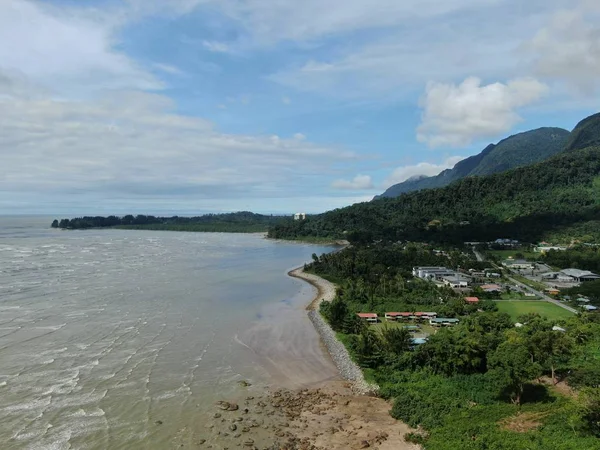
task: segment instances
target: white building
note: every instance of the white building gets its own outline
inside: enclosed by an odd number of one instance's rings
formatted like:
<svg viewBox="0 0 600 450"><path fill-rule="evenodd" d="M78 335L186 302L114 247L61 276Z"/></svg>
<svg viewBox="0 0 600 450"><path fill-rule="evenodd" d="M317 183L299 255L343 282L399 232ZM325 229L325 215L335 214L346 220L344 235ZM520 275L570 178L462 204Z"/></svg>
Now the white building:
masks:
<svg viewBox="0 0 600 450"><path fill-rule="evenodd" d="M305 220L306 218L306 213L295 213L294 216L294 220Z"/></svg>
<svg viewBox="0 0 600 450"><path fill-rule="evenodd" d="M598 275L589 271L575 269L569 268L571 269L565 269L561 271L558 277L560 279L564 277L565 280L568 279L575 282L581 282L592 281L600 279L600 275Z"/></svg>

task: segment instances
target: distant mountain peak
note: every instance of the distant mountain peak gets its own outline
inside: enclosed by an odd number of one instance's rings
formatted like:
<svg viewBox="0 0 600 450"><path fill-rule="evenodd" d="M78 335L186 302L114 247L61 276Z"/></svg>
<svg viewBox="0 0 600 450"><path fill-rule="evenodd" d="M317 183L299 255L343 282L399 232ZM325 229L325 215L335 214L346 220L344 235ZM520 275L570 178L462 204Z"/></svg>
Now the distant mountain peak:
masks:
<svg viewBox="0 0 600 450"><path fill-rule="evenodd" d="M520 167L543 161L562 151L570 135L569 131L559 128L544 127L513 135L502 140L496 144L490 144L478 154L461 160L451 169L447 169L432 177L425 176L413 177L391 187L380 196L374 198L389 197L396 197L404 193L427 189L443 187L448 185L457 180L470 176L483 176L506 171L513 168ZM597 121L600 123L600 116Z"/></svg>

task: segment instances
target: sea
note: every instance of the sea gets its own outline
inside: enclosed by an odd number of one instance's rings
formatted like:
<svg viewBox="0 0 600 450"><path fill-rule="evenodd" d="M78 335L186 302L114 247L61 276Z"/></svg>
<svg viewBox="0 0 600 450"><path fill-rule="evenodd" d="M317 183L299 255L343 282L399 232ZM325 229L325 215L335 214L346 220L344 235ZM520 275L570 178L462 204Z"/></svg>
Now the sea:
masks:
<svg viewBox="0 0 600 450"><path fill-rule="evenodd" d="M281 387L294 388L314 385L336 377L336 372L306 314L305 307L315 293L312 286L286 275L289 270L311 260L311 255L331 252L333 247L273 241L256 234L191 233L105 229L66 231L49 228L52 217L0 217L0 449L147 449L194 448L217 401Z"/></svg>

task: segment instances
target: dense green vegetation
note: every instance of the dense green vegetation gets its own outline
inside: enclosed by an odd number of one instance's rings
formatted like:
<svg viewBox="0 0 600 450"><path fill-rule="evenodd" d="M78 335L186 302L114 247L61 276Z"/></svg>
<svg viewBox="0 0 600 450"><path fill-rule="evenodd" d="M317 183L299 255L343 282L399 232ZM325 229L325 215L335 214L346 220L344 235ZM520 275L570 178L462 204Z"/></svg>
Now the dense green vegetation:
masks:
<svg viewBox="0 0 600 450"><path fill-rule="evenodd" d="M590 116L579 122L571 134L566 145L566 151L572 151L582 149L592 146L600 146L600 113Z"/></svg>
<svg viewBox="0 0 600 450"><path fill-rule="evenodd" d="M71 229L80 229L113 227L131 229L208 232L239 232L246 233L267 231L268 227L286 220L283 216L271 216L256 214L249 212L237 212L224 214L210 214L194 217L161 217L142 215L126 215L122 217L113 216L103 217L99 216L57 220L52 223L52 228Z"/></svg>
<svg viewBox="0 0 600 450"><path fill-rule="evenodd" d="M552 250L548 252L542 257L543 261L549 265L563 269L568 268L576 268L584 270L588 270L593 272L600 273L600 246L580 245L564 251L560 251Z"/></svg>
<svg viewBox="0 0 600 450"><path fill-rule="evenodd" d="M558 128L542 128L515 135L501 141L496 145L489 145L480 153L465 159L456 164L454 168L443 171L439 175L431 177L415 177L391 187L380 197L396 197L404 193L425 189L437 188L446 186L453 182L468 176L482 176L502 172L514 168L543 161L563 150L570 133L566 130Z"/></svg>
<svg viewBox="0 0 600 450"><path fill-rule="evenodd" d="M517 318L526 326L517 329L510 315L495 311L496 303L484 300L478 307L465 304L461 294L412 277L410 273L413 266L430 265L477 267L478 263L468 254L446 249L445 255L424 245L372 244L355 245L335 254L315 256L307 269L339 284L338 294L333 302L322 304L321 311L369 378L377 382L382 396L393 401L392 416L415 427L421 425L421 431L405 437L422 444L426 450L511 450L515 449L554 450L600 448L600 315L594 314L549 319L534 313ZM460 317L459 326L441 329L429 337L426 343L415 347L407 330L396 327L376 327L367 325L356 316L356 312L423 311L437 311L440 316ZM553 385L568 382L579 390L571 396L560 394ZM559 323L567 332L551 330ZM545 376L546 384L536 381Z"/></svg>
<svg viewBox="0 0 600 450"><path fill-rule="evenodd" d="M352 242L367 242L380 239L390 241L448 242L489 241L503 236L530 242L536 242L544 239L547 235L578 224L600 219L600 146L574 152L563 153L545 162L485 177L469 177L443 188L409 193L393 199L382 199L335 210L300 221L284 221L270 228L269 235L275 238L297 238L305 236L340 238L346 237ZM592 237L600 239L600 230L596 230Z"/></svg>

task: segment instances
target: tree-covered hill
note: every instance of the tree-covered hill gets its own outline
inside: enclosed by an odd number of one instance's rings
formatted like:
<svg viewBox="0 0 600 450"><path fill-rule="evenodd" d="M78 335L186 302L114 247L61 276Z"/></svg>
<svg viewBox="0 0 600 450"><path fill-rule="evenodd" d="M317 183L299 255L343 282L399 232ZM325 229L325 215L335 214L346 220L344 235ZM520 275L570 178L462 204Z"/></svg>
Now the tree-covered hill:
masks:
<svg viewBox="0 0 600 450"><path fill-rule="evenodd" d="M111 227L133 229L145 229L179 231L232 232L256 232L267 231L268 227L284 220L282 216L263 215L245 211L241 212L218 214L210 214L193 217L158 217L150 215L126 215L122 217L112 216L105 217L99 216L88 216L70 219L54 220L52 228L71 229L106 228Z"/></svg>
<svg viewBox="0 0 600 450"><path fill-rule="evenodd" d="M537 241L551 233L577 228L588 222L600 219L600 146L560 154L544 162L485 177L467 177L444 188L426 190L405 194L395 198L385 198L335 210L297 222L285 221L270 228L269 235L275 238L291 238L316 237L347 238L352 241L377 239L457 242L487 240L502 237L510 237L526 241ZM600 229L593 237L600 240Z"/></svg>
<svg viewBox="0 0 600 450"><path fill-rule="evenodd" d="M585 148L592 146L600 146L600 112L583 120L576 126L570 136L566 146L566 151L572 151Z"/></svg>
<svg viewBox="0 0 600 450"><path fill-rule="evenodd" d="M489 175L543 161L563 150L570 134L567 130L559 128L541 128L508 137L495 145L491 144L480 153L465 159L457 163L454 168L443 171L439 175L431 177L416 177L390 187L381 197L396 197L404 193L425 189L444 187L458 180L469 176L484 175Z"/></svg>

